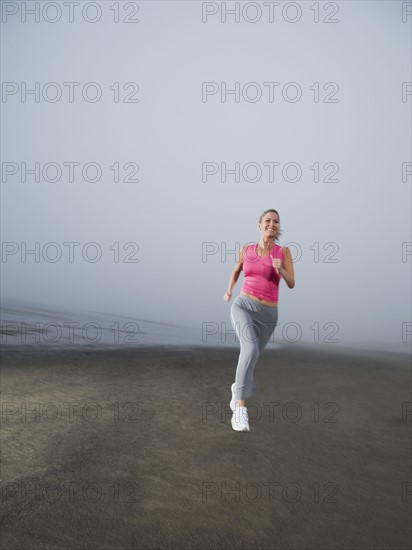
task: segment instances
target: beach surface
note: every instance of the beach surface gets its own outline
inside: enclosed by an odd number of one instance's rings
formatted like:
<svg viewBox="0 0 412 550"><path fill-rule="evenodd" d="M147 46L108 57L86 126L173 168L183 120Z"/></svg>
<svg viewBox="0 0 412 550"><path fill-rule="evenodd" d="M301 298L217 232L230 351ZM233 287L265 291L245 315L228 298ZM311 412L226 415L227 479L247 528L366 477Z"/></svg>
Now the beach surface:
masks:
<svg viewBox="0 0 412 550"><path fill-rule="evenodd" d="M2 508L1 548L6 550L41 549L205 549L405 550L411 547L411 513L412 491L411 468L411 358L402 354L339 353L294 347L263 352L255 369L256 394L247 401L251 432L234 432L231 427L230 392L239 353L239 348L157 347L111 350L2 350L1 484Z"/></svg>

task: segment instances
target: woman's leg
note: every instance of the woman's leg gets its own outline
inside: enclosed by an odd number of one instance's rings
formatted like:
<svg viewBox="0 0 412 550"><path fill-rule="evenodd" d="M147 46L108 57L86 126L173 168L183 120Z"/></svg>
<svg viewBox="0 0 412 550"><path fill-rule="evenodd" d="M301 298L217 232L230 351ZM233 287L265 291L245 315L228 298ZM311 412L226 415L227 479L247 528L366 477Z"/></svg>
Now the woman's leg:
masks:
<svg viewBox="0 0 412 550"><path fill-rule="evenodd" d="M271 308L258 303L250 299L238 296L232 305L231 310L231 317L232 325L240 341L241 348L236 372L235 385L236 400L242 401L256 392L256 385L253 378L254 369L261 352L267 344L275 328L277 320L277 308Z"/></svg>
<svg viewBox="0 0 412 550"><path fill-rule="evenodd" d="M259 340L259 351L261 354L268 343L276 327L278 319L278 307L265 306L265 308L262 312L261 318L258 320L262 322L262 334Z"/></svg>
<svg viewBox="0 0 412 550"><path fill-rule="evenodd" d="M274 307L266 306L262 304L258 304L260 309L254 316L254 325L257 336L256 338L258 350L258 359L268 343L276 327L278 316L278 308ZM245 397L249 397L255 393L256 389L256 385L253 377L257 360L256 361L253 369L248 370L247 381L247 386L250 390Z"/></svg>

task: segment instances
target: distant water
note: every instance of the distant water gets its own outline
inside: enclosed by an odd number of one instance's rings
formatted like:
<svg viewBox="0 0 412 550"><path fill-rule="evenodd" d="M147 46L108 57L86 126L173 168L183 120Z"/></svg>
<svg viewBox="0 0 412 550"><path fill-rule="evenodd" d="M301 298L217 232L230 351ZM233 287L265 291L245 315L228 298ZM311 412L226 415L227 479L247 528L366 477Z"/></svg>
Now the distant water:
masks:
<svg viewBox="0 0 412 550"><path fill-rule="evenodd" d="M223 343L221 334L202 336L200 328L190 327L86 310L73 310L53 309L49 306L8 299L2 301L0 312L0 328L1 348L6 349L25 349L29 350L52 349L104 349L135 348L142 346L214 347L241 348L234 335L228 335ZM269 347L283 347L274 342L270 342Z"/></svg>
<svg viewBox="0 0 412 550"><path fill-rule="evenodd" d="M218 330L216 334L202 335L200 327L195 328L191 327L87 310L70 310L7 298L2 299L0 313L0 347L5 350L21 349L31 352L46 350L105 349L135 349L141 347L171 347L181 349L192 347L205 348L209 347L234 348L240 351L240 344L236 336L229 333L223 336ZM411 355L411 342L383 344L379 346L355 343L351 345L335 344L324 345L305 342L297 342L293 343L281 341L276 331L266 349L300 349L318 352L343 353L382 357L400 354L406 357Z"/></svg>
<svg viewBox="0 0 412 550"><path fill-rule="evenodd" d="M3 348L43 348L68 349L101 348L112 349L143 346L172 345L201 345L201 336L189 328L164 323L85 310L77 310L73 311L43 307L16 301L8 301L6 306L3 302L0 312L1 342Z"/></svg>

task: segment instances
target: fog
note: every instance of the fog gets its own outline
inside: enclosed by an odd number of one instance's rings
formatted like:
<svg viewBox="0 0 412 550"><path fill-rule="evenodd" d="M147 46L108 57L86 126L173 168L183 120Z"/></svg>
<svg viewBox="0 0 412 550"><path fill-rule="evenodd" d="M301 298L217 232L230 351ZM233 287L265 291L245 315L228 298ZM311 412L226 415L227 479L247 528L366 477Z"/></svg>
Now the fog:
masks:
<svg viewBox="0 0 412 550"><path fill-rule="evenodd" d="M222 300L241 245L259 241L258 218L265 209L277 209L283 233L278 243L289 246L293 255L296 285L292 290L280 281L277 339L310 343L394 350L409 350L412 342L411 285L411 106L412 102L411 41L412 10L407 2L380 1L315 3L305 2L272 4L226 2L226 8L239 10L224 20L224 2L140 2L97 2L84 13L74 10L72 20L61 2L61 18L52 23L58 11L52 6L24 20L21 2L3 2L1 135L2 139L1 239L2 243L2 303L15 299L73 311L82 310L181 325L204 336L206 326L219 334L230 330L230 307L241 288L243 273L234 289L232 302Z"/></svg>

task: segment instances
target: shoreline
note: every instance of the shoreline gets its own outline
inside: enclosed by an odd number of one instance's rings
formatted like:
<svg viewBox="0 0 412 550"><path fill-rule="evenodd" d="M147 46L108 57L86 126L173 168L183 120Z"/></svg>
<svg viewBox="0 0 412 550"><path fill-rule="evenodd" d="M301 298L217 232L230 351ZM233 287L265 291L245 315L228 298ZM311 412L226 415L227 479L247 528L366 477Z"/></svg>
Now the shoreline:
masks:
<svg viewBox="0 0 412 550"><path fill-rule="evenodd" d="M217 352L235 351L240 352L240 344L211 345L193 344L150 344L128 345L92 345L88 346L84 344L69 346L59 346L35 344L13 345L0 346L0 353L3 357L33 354L56 354L54 355L73 353L118 353L159 352L169 353L182 352L188 350L202 352L210 351ZM262 353L289 353L293 355L307 354L323 356L331 356L353 358L360 357L364 359L376 359L384 361L394 359L401 361L412 361L412 347L410 352L401 351L379 350L352 347L347 346L308 344L279 344L275 347L269 346Z"/></svg>

